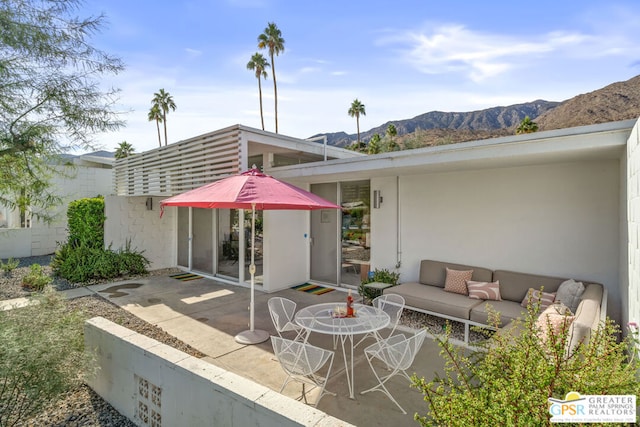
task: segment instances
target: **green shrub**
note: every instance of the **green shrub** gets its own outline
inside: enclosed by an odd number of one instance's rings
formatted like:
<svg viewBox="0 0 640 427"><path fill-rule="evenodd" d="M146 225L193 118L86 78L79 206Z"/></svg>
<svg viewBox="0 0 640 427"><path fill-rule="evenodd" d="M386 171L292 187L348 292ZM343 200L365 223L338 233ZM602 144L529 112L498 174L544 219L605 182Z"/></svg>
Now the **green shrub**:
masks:
<svg viewBox="0 0 640 427"><path fill-rule="evenodd" d="M52 278L44 273L41 265L37 264L31 264L29 272L22 280L22 285L36 291L43 291L46 286L52 282Z"/></svg>
<svg viewBox="0 0 640 427"><path fill-rule="evenodd" d="M71 388L81 383L90 359L84 352L83 335L83 320L78 312L68 310L62 298L53 291L38 296L39 304L7 311L0 311L0 426L17 425L36 414Z"/></svg>
<svg viewBox="0 0 640 427"><path fill-rule="evenodd" d="M12 258L8 258L8 259L5 264L1 259L0 262L0 268L4 273L7 276L11 276L13 270L18 267L20 261L16 259Z"/></svg>
<svg viewBox="0 0 640 427"><path fill-rule="evenodd" d="M93 248L82 245L75 247L69 244L62 245L56 252L52 261L51 265L56 275L64 278L73 283L87 283L98 280L112 279L121 276L146 274L149 261L141 252L131 249L130 241L126 241L125 248L115 251L111 249Z"/></svg>
<svg viewBox="0 0 640 427"><path fill-rule="evenodd" d="M139 252L131 248L131 241L127 240L124 248L118 251L119 260L121 267L121 269L129 274L134 275L147 274L147 268L150 263L148 259L142 255L143 252Z"/></svg>
<svg viewBox="0 0 640 427"><path fill-rule="evenodd" d="M104 247L104 223L106 218L104 212L104 201L103 197L97 197L95 198L86 198L73 201L69 203L67 214L69 237L68 242L73 246L86 246L92 248L100 248Z"/></svg>
<svg viewBox="0 0 640 427"><path fill-rule="evenodd" d="M100 197L87 199L81 199L70 203L67 213L69 228L69 240L58 248L52 260L51 265L55 274L74 283L88 283L95 280L112 279L123 275L146 274L149 261L139 252L131 249L131 241L127 241L124 248L117 251L104 247L104 199Z"/></svg>
<svg viewBox="0 0 640 427"><path fill-rule="evenodd" d="M394 286L398 284L399 280L400 274L399 272L393 272L387 269L375 269L370 275L367 279L363 280L359 288L359 294L365 298L371 300L377 296L377 291L365 288L364 285L368 283L378 282L381 283L388 283Z"/></svg>
<svg viewBox="0 0 640 427"><path fill-rule="evenodd" d="M415 418L421 425L472 426L536 426L549 425L550 421L548 398L564 399L569 391L593 395L639 395L640 385L637 380L639 364L637 357L629 356L636 353L631 338L618 342L619 328L609 319L593 332L588 344L579 344L569 356L566 351L569 330L567 326L557 334L551 333L549 339L543 341L538 337L537 307L530 307L524 320L516 320L516 329L522 331L517 334L496 334L474 351L454 346L449 340L448 334L438 340L442 349L441 354L446 362L444 375L429 381L414 376L413 385L422 391L428 412L423 417L416 413ZM491 324L497 326L497 313L491 313Z"/></svg>

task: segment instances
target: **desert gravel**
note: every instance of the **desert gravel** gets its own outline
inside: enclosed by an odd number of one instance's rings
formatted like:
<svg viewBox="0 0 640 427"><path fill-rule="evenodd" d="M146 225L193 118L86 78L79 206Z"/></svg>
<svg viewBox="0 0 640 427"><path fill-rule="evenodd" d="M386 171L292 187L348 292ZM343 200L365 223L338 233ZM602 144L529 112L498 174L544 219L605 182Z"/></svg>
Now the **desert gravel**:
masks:
<svg viewBox="0 0 640 427"><path fill-rule="evenodd" d="M92 427L104 427L135 426L132 422L122 415L85 384L65 394L59 401L54 402L37 416L24 422L19 426ZM201 358L205 355L157 327L142 320L125 310L98 296L88 296L66 301L70 308L82 311L86 318L101 316L123 326L150 337L187 353L195 357ZM49 266L50 256L23 258L19 266L8 276L0 272L0 300L10 299L27 296L32 293L22 287L22 278L28 273L30 264L37 263L43 266L45 274L52 274ZM55 289L62 290L80 287L78 285L56 278L52 284ZM167 275L180 270L174 269L153 270L148 275ZM126 277L130 279L135 277Z"/></svg>

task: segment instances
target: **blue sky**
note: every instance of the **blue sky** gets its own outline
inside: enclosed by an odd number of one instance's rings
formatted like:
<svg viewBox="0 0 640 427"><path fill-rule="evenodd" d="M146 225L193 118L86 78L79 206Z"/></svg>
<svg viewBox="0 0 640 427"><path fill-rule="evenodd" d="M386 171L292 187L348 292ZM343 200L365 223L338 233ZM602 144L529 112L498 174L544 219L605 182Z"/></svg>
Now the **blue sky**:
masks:
<svg viewBox="0 0 640 427"><path fill-rule="evenodd" d="M257 79L245 66L253 53L257 52L257 37L270 21L277 24L285 41L285 52L275 58L278 93L279 133L304 138L323 132L356 132L355 120L346 113L355 97L366 105L366 116L360 118L363 131L392 120L405 119L430 111L470 111L537 100L561 101L640 74L640 3L636 0L591 1L556 0L525 3L512 1L459 1L407 0L385 1L225 0L157 1L137 0L87 0L79 14L106 14L108 25L92 39L94 45L125 60L126 71L102 84L121 88L118 110L125 111L126 127L117 132L96 136L97 142L110 151L125 139L139 152L158 147L155 123L146 121L151 98L160 87L172 94L178 108L168 116L169 143L238 123L260 129ZM273 88L271 74L263 83L265 129L274 131Z"/></svg>

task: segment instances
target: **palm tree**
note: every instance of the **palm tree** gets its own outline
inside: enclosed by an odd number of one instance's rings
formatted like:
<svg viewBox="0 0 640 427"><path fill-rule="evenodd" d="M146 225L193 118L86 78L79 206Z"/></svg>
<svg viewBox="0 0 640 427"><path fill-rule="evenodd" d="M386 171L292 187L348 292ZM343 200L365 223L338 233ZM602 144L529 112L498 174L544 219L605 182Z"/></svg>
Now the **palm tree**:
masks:
<svg viewBox="0 0 640 427"><path fill-rule="evenodd" d="M397 130L394 124L389 124L386 130L386 135L390 137L391 138L395 137L397 134Z"/></svg>
<svg viewBox="0 0 640 427"><path fill-rule="evenodd" d="M394 124L390 123L392 124L389 124L386 130L386 146L385 151L396 151L400 148L399 147L394 138L397 134L397 130Z"/></svg>
<svg viewBox="0 0 640 427"><path fill-rule="evenodd" d="M516 130L516 134L532 133L537 131L538 129L538 125L534 122L531 120L529 116L525 116L525 117L521 122L517 128Z"/></svg>
<svg viewBox="0 0 640 427"><path fill-rule="evenodd" d="M367 152L369 154L375 154L380 153L380 144L381 138L379 134L375 133L371 138L368 145Z"/></svg>
<svg viewBox="0 0 640 427"><path fill-rule="evenodd" d="M269 68L270 65L261 53L255 53L247 64L247 70L255 70L255 76L258 80L259 92L260 112L261 118L262 130L265 130L264 124L263 111L262 95L261 84L261 77L266 79L267 75L266 68Z"/></svg>
<svg viewBox="0 0 640 427"><path fill-rule="evenodd" d="M162 121L164 126L165 146L166 146L168 142L167 133L167 114L169 110L176 111L176 105L171 95L163 89L160 89L156 94L155 92L152 101L153 106L157 106L162 114Z"/></svg>
<svg viewBox="0 0 640 427"><path fill-rule="evenodd" d="M356 98L352 103L348 111L349 116L356 117L357 125L357 143L360 147L360 136L359 121L360 115L366 115L365 106Z"/></svg>
<svg viewBox="0 0 640 427"><path fill-rule="evenodd" d="M160 148L162 145L161 136L160 132L159 123L163 121L162 117L162 113L159 106L155 104L151 107L151 108L148 114L148 119L149 121L153 121L155 120L157 128L158 138Z"/></svg>
<svg viewBox="0 0 640 427"><path fill-rule="evenodd" d="M135 151L134 147L126 141L122 141L117 148L115 152L115 158L118 159L122 159L127 157L133 154Z"/></svg>
<svg viewBox="0 0 640 427"><path fill-rule="evenodd" d="M268 49L271 62L272 74L274 86L275 112L275 132L278 133L278 105L277 88L275 67L274 58L274 53L277 57L278 53L284 52L284 46L285 40L282 38L281 33L276 24L270 22L262 34L258 35L258 48L263 49Z"/></svg>

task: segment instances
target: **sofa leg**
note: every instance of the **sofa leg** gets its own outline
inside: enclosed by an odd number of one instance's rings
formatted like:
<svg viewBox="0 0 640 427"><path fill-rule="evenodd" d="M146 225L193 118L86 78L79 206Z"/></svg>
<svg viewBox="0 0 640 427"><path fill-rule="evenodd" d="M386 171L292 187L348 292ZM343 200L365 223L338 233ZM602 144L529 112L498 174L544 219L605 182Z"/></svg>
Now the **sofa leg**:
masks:
<svg viewBox="0 0 640 427"><path fill-rule="evenodd" d="M470 327L468 323L465 323L464 334L464 341L465 345L469 345L469 341Z"/></svg>

